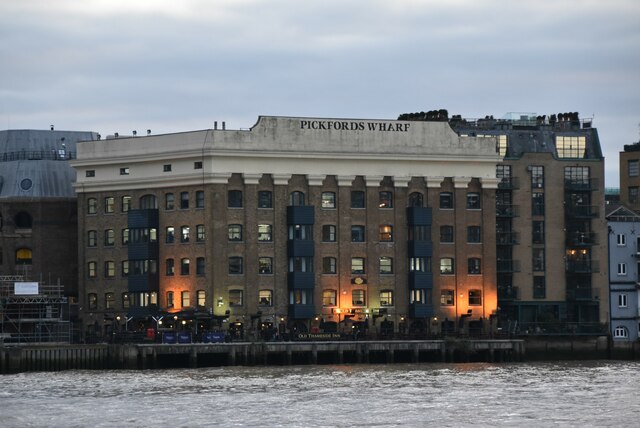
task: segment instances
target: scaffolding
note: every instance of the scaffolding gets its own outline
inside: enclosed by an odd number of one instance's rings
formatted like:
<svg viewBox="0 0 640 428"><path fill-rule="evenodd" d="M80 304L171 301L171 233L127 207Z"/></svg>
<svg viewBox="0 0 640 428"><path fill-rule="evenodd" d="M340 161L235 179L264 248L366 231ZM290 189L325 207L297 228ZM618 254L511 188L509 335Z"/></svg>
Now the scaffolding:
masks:
<svg viewBox="0 0 640 428"><path fill-rule="evenodd" d="M69 299L63 295L64 288L61 284L51 285L45 285L38 283L26 283L23 275L2 275L0 279L0 343L70 343L72 331L71 324L69 320ZM19 290L19 284L31 284L31 291L26 293Z"/></svg>

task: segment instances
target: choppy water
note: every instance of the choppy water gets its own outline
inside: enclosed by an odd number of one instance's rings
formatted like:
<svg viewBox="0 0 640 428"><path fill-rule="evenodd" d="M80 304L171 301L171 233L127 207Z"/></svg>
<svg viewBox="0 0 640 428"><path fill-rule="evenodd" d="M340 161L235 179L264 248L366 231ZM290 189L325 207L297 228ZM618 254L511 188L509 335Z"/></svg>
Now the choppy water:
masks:
<svg viewBox="0 0 640 428"><path fill-rule="evenodd" d="M1 377L0 404L0 427L175 427L213 426L308 427L356 426L377 427L539 426L622 427L640 426L640 362L581 362L501 364L447 364L263 367L234 367L153 371L73 371L50 373L26 373Z"/></svg>

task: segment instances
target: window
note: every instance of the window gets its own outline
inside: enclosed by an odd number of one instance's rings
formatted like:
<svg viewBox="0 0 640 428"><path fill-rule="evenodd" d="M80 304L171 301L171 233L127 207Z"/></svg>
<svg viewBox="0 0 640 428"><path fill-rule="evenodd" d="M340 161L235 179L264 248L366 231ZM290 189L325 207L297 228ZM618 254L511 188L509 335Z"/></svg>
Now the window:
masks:
<svg viewBox="0 0 640 428"><path fill-rule="evenodd" d="M273 259L270 257L261 257L258 259L259 267L259 274L273 274Z"/></svg>
<svg viewBox="0 0 640 428"><path fill-rule="evenodd" d="M196 208L204 208L205 206L205 196L204 191L196 191Z"/></svg>
<svg viewBox="0 0 640 428"><path fill-rule="evenodd" d="M498 138L497 145L497 150L500 156L504 157L507 153L508 144L507 143L507 136L505 135L497 135L497 140Z"/></svg>
<svg viewBox="0 0 640 428"><path fill-rule="evenodd" d="M440 300L441 306L453 306L455 302L455 294L454 290L450 290L444 289L445 290L441 290L441 298Z"/></svg>
<svg viewBox="0 0 640 428"><path fill-rule="evenodd" d="M174 276L175 272L174 259L172 258L170 258L166 260L166 271L165 269L166 276Z"/></svg>
<svg viewBox="0 0 640 428"><path fill-rule="evenodd" d="M168 243L173 243L175 239L175 230L173 226L167 226L165 230L165 242Z"/></svg>
<svg viewBox="0 0 640 428"><path fill-rule="evenodd" d="M228 207L231 208L242 208L243 206L243 196L242 191L238 190L231 190L229 191L228 192Z"/></svg>
<svg viewBox="0 0 640 428"><path fill-rule="evenodd" d="M627 268L626 263L618 263L617 268L617 274L622 276L627 274Z"/></svg>
<svg viewBox="0 0 640 428"><path fill-rule="evenodd" d="M383 256L379 258L379 273L382 274L393 274L393 259L390 257Z"/></svg>
<svg viewBox="0 0 640 428"><path fill-rule="evenodd" d="M422 193L417 192L413 192L409 195L408 202L408 206L411 207L422 207L423 205L423 197Z"/></svg>
<svg viewBox="0 0 640 428"><path fill-rule="evenodd" d="M272 201L272 192L270 191L259 191L258 194L258 208L262 208L267 209L273 208Z"/></svg>
<svg viewBox="0 0 640 428"><path fill-rule="evenodd" d="M243 291L241 290L229 290L229 306L234 307L238 307L243 305Z"/></svg>
<svg viewBox="0 0 640 428"><path fill-rule="evenodd" d="M336 207L336 196L335 192L323 192L321 196L321 207L324 209L335 209Z"/></svg>
<svg viewBox="0 0 640 428"><path fill-rule="evenodd" d="M533 271L537 271L540 272L545 270L545 248L534 248L532 251L532 257Z"/></svg>
<svg viewBox="0 0 640 428"><path fill-rule="evenodd" d="M393 291L391 290L381 290L379 294L380 306L389 307L387 306L392 306L394 305L393 296Z"/></svg>
<svg viewBox="0 0 640 428"><path fill-rule="evenodd" d="M203 167L203 162L201 161L195 161L194 164L194 169L202 169Z"/></svg>
<svg viewBox="0 0 640 428"><path fill-rule="evenodd" d="M452 209L454 208L453 201L453 193L451 192L441 192L439 196L439 205L440 209Z"/></svg>
<svg viewBox="0 0 640 428"><path fill-rule="evenodd" d="M299 191L295 191L291 193L290 198L290 205L293 206L304 206L305 204L305 194Z"/></svg>
<svg viewBox="0 0 640 428"><path fill-rule="evenodd" d="M410 304L431 304L432 300L431 293L426 290L420 289L410 289Z"/></svg>
<svg viewBox="0 0 640 428"><path fill-rule="evenodd" d="M166 295L167 297L167 307L169 308L173 308L174 306L174 292L172 291L168 291Z"/></svg>
<svg viewBox="0 0 640 428"><path fill-rule="evenodd" d="M467 229L467 242L470 243L480 243L481 241L481 227L479 226L468 226Z"/></svg>
<svg viewBox="0 0 640 428"><path fill-rule="evenodd" d="M119 169L120 175L129 175L130 172L128 167L123 167Z"/></svg>
<svg viewBox="0 0 640 428"><path fill-rule="evenodd" d="M453 258L441 258L440 261L440 274L445 275L449 275L454 273L454 262Z"/></svg>
<svg viewBox="0 0 640 428"><path fill-rule="evenodd" d="M95 177L95 170L86 170L85 172L85 176L88 177Z"/></svg>
<svg viewBox="0 0 640 428"><path fill-rule="evenodd" d="M418 272L431 273L431 257L413 257L409 259L409 271L414 272Z"/></svg>
<svg viewBox="0 0 640 428"><path fill-rule="evenodd" d="M351 208L365 208L365 192L363 191L351 191Z"/></svg>
<svg viewBox="0 0 640 428"><path fill-rule="evenodd" d="M617 234L617 246L626 246L626 235L622 234Z"/></svg>
<svg viewBox="0 0 640 428"><path fill-rule="evenodd" d="M273 291L271 290L259 290L259 306L264 307L268 307L272 306L273 302Z"/></svg>
<svg viewBox="0 0 640 428"><path fill-rule="evenodd" d="M104 245L107 246L114 246L115 242L115 231L112 229L106 229L104 233Z"/></svg>
<svg viewBox="0 0 640 428"><path fill-rule="evenodd" d="M196 242L204 242L205 240L205 226L201 224L196 226Z"/></svg>
<svg viewBox="0 0 640 428"><path fill-rule="evenodd" d="M196 275L201 276L205 275L205 258L203 257L197 257L196 260Z"/></svg>
<svg viewBox="0 0 640 428"><path fill-rule="evenodd" d="M173 193L169 193L165 194L165 209L167 210L171 210L175 209L175 198Z"/></svg>
<svg viewBox="0 0 640 428"><path fill-rule="evenodd" d="M393 208L393 193L389 191L384 191L379 193L379 208Z"/></svg>
<svg viewBox="0 0 640 428"><path fill-rule="evenodd" d="M104 266L104 274L105 278L114 278L115 276L115 262L113 261L105 261Z"/></svg>
<svg viewBox="0 0 640 428"><path fill-rule="evenodd" d="M97 199L95 198L88 198L87 201L87 213L90 214L96 214L97 212Z"/></svg>
<svg viewBox="0 0 640 428"><path fill-rule="evenodd" d="M628 188L628 197L629 203L636 204L640 201L640 196L639 187L635 186L632 186Z"/></svg>
<svg viewBox="0 0 640 428"><path fill-rule="evenodd" d="M129 261L127 260L123 260L121 263L121 276L123 277L127 277L129 274Z"/></svg>
<svg viewBox="0 0 640 428"><path fill-rule="evenodd" d="M325 307L329 307L336 306L337 300L337 291L335 290L323 290L323 306Z"/></svg>
<svg viewBox="0 0 640 428"><path fill-rule="evenodd" d="M31 265L32 263L32 250L28 248L20 248L16 250L15 255L16 264L21 265Z"/></svg>
<svg viewBox="0 0 640 428"><path fill-rule="evenodd" d="M31 229L33 221L31 215L25 211L21 211L15 215L15 224L17 229Z"/></svg>
<svg viewBox="0 0 640 428"><path fill-rule="evenodd" d="M268 224L259 224L258 227L258 241L261 242L271 242L272 240L272 225Z"/></svg>
<svg viewBox="0 0 640 428"><path fill-rule="evenodd" d="M88 308L93 310L97 309L97 294L93 293L89 293L88 296Z"/></svg>
<svg viewBox="0 0 640 428"><path fill-rule="evenodd" d="M180 243L188 243L190 239L190 227L185 225L181 227Z"/></svg>
<svg viewBox="0 0 640 428"><path fill-rule="evenodd" d="M172 170L172 165L170 164L164 164L163 167L163 172L171 172Z"/></svg>
<svg viewBox="0 0 640 428"><path fill-rule="evenodd" d="M481 260L478 258L469 258L468 261L468 273L471 274L481 274Z"/></svg>
<svg viewBox="0 0 640 428"><path fill-rule="evenodd" d="M532 215L543 216L545 211L545 206L544 193L537 192L532 194Z"/></svg>
<svg viewBox="0 0 640 428"><path fill-rule="evenodd" d="M132 197L130 196L122 196L121 201L121 211L124 212L128 212L131 208L131 203Z"/></svg>
<svg viewBox="0 0 640 428"><path fill-rule="evenodd" d="M156 209L158 208L156 195L149 194L147 195L143 195L143 196L139 198L139 201L140 209Z"/></svg>
<svg viewBox="0 0 640 428"><path fill-rule="evenodd" d="M190 259L188 258L183 258L181 259L180 274L184 276L191 274L190 273Z"/></svg>
<svg viewBox="0 0 640 428"><path fill-rule="evenodd" d="M431 241L431 227L426 225L415 225L409 227L408 234L408 239L412 241Z"/></svg>
<svg viewBox="0 0 640 428"><path fill-rule="evenodd" d="M637 177L640 175L639 162L638 160L628 160L628 176L631 177Z"/></svg>
<svg viewBox="0 0 640 428"><path fill-rule="evenodd" d="M182 291L181 294L181 305L184 309L184 307L189 307L190 305L190 295L189 291Z"/></svg>
<svg viewBox="0 0 640 428"><path fill-rule="evenodd" d="M114 213L115 209L115 198L113 197L105 197L104 200L104 212L107 213Z"/></svg>
<svg viewBox="0 0 640 428"><path fill-rule="evenodd" d="M627 295L625 294L619 294L618 297L618 307L622 308L626 308L627 306Z"/></svg>
<svg viewBox="0 0 640 428"><path fill-rule="evenodd" d="M545 298L546 296L546 281L544 276L534 276L533 279L533 298Z"/></svg>
<svg viewBox="0 0 640 428"><path fill-rule="evenodd" d="M188 209L189 207L189 193L187 192L181 192L180 195L180 209Z"/></svg>
<svg viewBox="0 0 640 428"><path fill-rule="evenodd" d="M229 257L228 268L229 266L228 273L234 275L238 275L243 273L243 258L241 257L236 256L232 257Z"/></svg>
<svg viewBox="0 0 640 428"><path fill-rule="evenodd" d="M352 291L352 305L355 306L364 306L366 305L365 294L365 290L359 289L357 289Z"/></svg>
<svg viewBox="0 0 640 428"><path fill-rule="evenodd" d="M482 305L482 294L481 290L469 290L469 300L468 304L471 306L478 306Z"/></svg>
<svg viewBox="0 0 640 428"><path fill-rule="evenodd" d="M332 257L324 257L323 260L323 274L336 274L337 270L337 267L336 258Z"/></svg>
<svg viewBox="0 0 640 428"><path fill-rule="evenodd" d="M480 194L475 192L470 192L472 193L467 193L467 209L480 209L481 207L480 198Z"/></svg>
<svg viewBox="0 0 640 428"><path fill-rule="evenodd" d="M206 306L206 291L204 290L199 290L196 292L197 302L197 306L202 307Z"/></svg>
<svg viewBox="0 0 640 428"><path fill-rule="evenodd" d="M626 327L622 326L617 326L614 331L614 338L618 338L625 339L629 337L628 329Z"/></svg>
<svg viewBox="0 0 640 428"><path fill-rule="evenodd" d="M301 289L290 290L289 297L289 304L302 305L313 304L313 295L311 290Z"/></svg>
<svg viewBox="0 0 640 428"><path fill-rule="evenodd" d="M293 240L312 240L313 238L312 229L312 225L289 225L288 232L288 239Z"/></svg>
<svg viewBox="0 0 640 428"><path fill-rule="evenodd" d="M242 225L236 224L232 224L228 226L228 237L229 241L242 241Z"/></svg>
<svg viewBox="0 0 640 428"><path fill-rule="evenodd" d="M364 274L365 272L365 259L360 257L353 257L351 260L351 273L354 274Z"/></svg>
<svg viewBox="0 0 640 428"><path fill-rule="evenodd" d="M355 226L351 226L351 242L364 242L365 240L365 230L364 226L358 225L353 225Z"/></svg>
<svg viewBox="0 0 640 428"><path fill-rule="evenodd" d="M568 136L556 135L556 146L557 154L559 158L584 158L586 154L586 136Z"/></svg>
<svg viewBox="0 0 640 428"><path fill-rule="evenodd" d="M122 301L122 305L123 309L129 309L130 307L130 298L129 294L125 292L126 293L122 293L121 297Z"/></svg>
<svg viewBox="0 0 640 428"><path fill-rule="evenodd" d="M545 221L532 221L532 240L533 244L545 244Z"/></svg>
<svg viewBox="0 0 640 428"><path fill-rule="evenodd" d="M112 292L107 292L109 293L105 293L105 309L114 309L115 303L115 294Z"/></svg>
<svg viewBox="0 0 640 428"><path fill-rule="evenodd" d="M544 188L544 166L530 166L529 168L531 172L531 188Z"/></svg>
<svg viewBox="0 0 640 428"><path fill-rule="evenodd" d="M393 240L393 226L389 225L383 225L379 226L379 241L384 242L392 242Z"/></svg>
<svg viewBox="0 0 640 428"><path fill-rule="evenodd" d="M453 243L454 241L454 230L453 226L447 225L445 225L440 227L440 242L443 243Z"/></svg>
<svg viewBox="0 0 640 428"><path fill-rule="evenodd" d="M289 257L289 272L313 272L313 257Z"/></svg>
<svg viewBox="0 0 640 428"><path fill-rule="evenodd" d="M96 247L97 245L97 231L93 230L91 230L87 232L87 246L90 247Z"/></svg>
<svg viewBox="0 0 640 428"><path fill-rule="evenodd" d="M564 167L564 176L565 182L574 185L578 185L586 189L590 188L589 187L590 181L590 168L582 166L573 166L569 167Z"/></svg>
<svg viewBox="0 0 640 428"><path fill-rule="evenodd" d="M322 241L325 242L336 242L336 226L334 225L323 225L322 230Z"/></svg>
<svg viewBox="0 0 640 428"><path fill-rule="evenodd" d="M87 273L89 278L95 278L97 275L97 263L94 261L89 261L87 265Z"/></svg>

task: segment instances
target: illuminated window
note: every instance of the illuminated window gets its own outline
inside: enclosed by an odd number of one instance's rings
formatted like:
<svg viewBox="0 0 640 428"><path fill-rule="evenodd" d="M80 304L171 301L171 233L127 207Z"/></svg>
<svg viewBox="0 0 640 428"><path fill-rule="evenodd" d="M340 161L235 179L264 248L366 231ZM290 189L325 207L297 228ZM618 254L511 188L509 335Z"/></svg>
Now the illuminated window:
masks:
<svg viewBox="0 0 640 428"><path fill-rule="evenodd" d="M454 273L454 262L453 258L441 258L440 261L440 273L443 275L450 275Z"/></svg>
<svg viewBox="0 0 640 428"><path fill-rule="evenodd" d="M379 241L384 242L392 242L393 240L393 226L389 225L383 225L379 226Z"/></svg>
<svg viewBox="0 0 640 428"><path fill-rule="evenodd" d="M323 290L323 306L325 307L329 307L336 306L337 300L337 291L335 290Z"/></svg>
<svg viewBox="0 0 640 428"><path fill-rule="evenodd" d="M243 291L241 290L229 290L229 306L234 307L238 307L243 305Z"/></svg>
<svg viewBox="0 0 640 428"><path fill-rule="evenodd" d="M206 291L204 290L198 290L197 293L197 305L201 307L207 306L206 305Z"/></svg>
<svg viewBox="0 0 640 428"><path fill-rule="evenodd" d="M302 305L313 304L313 295L311 290L301 289L290 290L289 297L289 304Z"/></svg>
<svg viewBox="0 0 640 428"><path fill-rule="evenodd" d="M273 298L273 291L271 290L259 290L259 306L265 307L269 307L272 306Z"/></svg>
<svg viewBox="0 0 640 428"><path fill-rule="evenodd" d="M32 250L28 248L18 248L20 249L16 250L15 256L15 260L17 265L31 265L32 263Z"/></svg>
<svg viewBox="0 0 640 428"><path fill-rule="evenodd" d="M505 135L497 135L497 147L499 155L503 157L507 155L507 150L508 146L507 143L507 136Z"/></svg>
<svg viewBox="0 0 640 428"><path fill-rule="evenodd" d="M113 197L108 197L104 198L104 212L107 213L113 213L115 210L115 198Z"/></svg>
<svg viewBox="0 0 640 428"><path fill-rule="evenodd" d="M379 273L382 274L393 274L393 259L390 257L384 257L384 256L379 258Z"/></svg>
<svg viewBox="0 0 640 428"><path fill-rule="evenodd" d="M393 298L393 291L391 290L381 290L379 296L380 302L380 306L388 307L389 306L393 306L394 303Z"/></svg>
<svg viewBox="0 0 640 428"><path fill-rule="evenodd" d="M111 278L115 277L115 262L113 261L105 261L104 268L104 276L107 278Z"/></svg>
<svg viewBox="0 0 640 428"><path fill-rule="evenodd" d="M323 260L323 274L336 274L337 270L337 265L336 258L332 257L324 257Z"/></svg>
<svg viewBox="0 0 640 428"><path fill-rule="evenodd" d="M122 167L124 168L120 168L120 175L129 175L130 172L129 167Z"/></svg>
<svg viewBox="0 0 640 428"><path fill-rule="evenodd" d="M90 214L96 214L97 212L97 199L95 198L88 198L87 201L87 213Z"/></svg>
<svg viewBox="0 0 640 428"><path fill-rule="evenodd" d="M559 158L586 158L586 136L556 136L556 146L557 154Z"/></svg>
<svg viewBox="0 0 640 428"><path fill-rule="evenodd" d="M336 226L334 225L323 225L322 228L322 241L325 242L335 242L336 240Z"/></svg>
<svg viewBox="0 0 640 428"><path fill-rule="evenodd" d="M269 257L261 257L258 259L259 267L259 274L273 274L273 258Z"/></svg>
<svg viewBox="0 0 640 428"><path fill-rule="evenodd" d="M168 210L173 210L175 207L175 197L173 193L169 193L165 194L165 209Z"/></svg>
<svg viewBox="0 0 640 428"><path fill-rule="evenodd" d="M259 191L258 194L258 208L262 208L266 209L273 208L272 201L272 192L270 191Z"/></svg>
<svg viewBox="0 0 640 428"><path fill-rule="evenodd" d="M323 192L321 196L322 200L321 201L321 207L324 209L332 209L336 208L336 196L335 192Z"/></svg>
<svg viewBox="0 0 640 428"><path fill-rule="evenodd" d="M258 241L261 242L271 242L272 240L272 225L268 224L259 224L258 227Z"/></svg>
<svg viewBox="0 0 640 428"><path fill-rule="evenodd" d="M379 193L379 207L382 208L392 208L393 206L393 193L389 191L384 191Z"/></svg>
<svg viewBox="0 0 640 428"><path fill-rule="evenodd" d="M236 224L232 224L228 226L228 237L229 241L242 241L242 225Z"/></svg>
<svg viewBox="0 0 640 428"><path fill-rule="evenodd" d="M431 294L427 290L421 289L410 289L410 304L431 304L432 302Z"/></svg>
<svg viewBox="0 0 640 428"><path fill-rule="evenodd" d="M107 292L109 293L105 293L105 308L108 309L113 309L115 305L115 294L111 292Z"/></svg>
<svg viewBox="0 0 640 428"><path fill-rule="evenodd" d="M190 271L190 259L188 258L184 258L182 259L181 260L181 264L180 268L181 268L180 274L183 275L189 275Z"/></svg>
<svg viewBox="0 0 640 428"><path fill-rule="evenodd" d="M477 306L482 305L482 294L481 290L469 290L469 295L468 293L469 298L469 302L468 302L470 306Z"/></svg>
<svg viewBox="0 0 640 428"><path fill-rule="evenodd" d="M190 305L190 295L189 291L182 291L181 294L181 305L184 309L184 307L189 307Z"/></svg>
<svg viewBox="0 0 640 428"><path fill-rule="evenodd" d="M450 290L444 289L445 290L441 290L441 306L453 306L455 302L455 294L454 290Z"/></svg>
<svg viewBox="0 0 640 428"><path fill-rule="evenodd" d="M185 243L189 242L190 238L190 227L185 225L183 226L181 226L181 236L180 241L181 243Z"/></svg>
<svg viewBox="0 0 640 428"><path fill-rule="evenodd" d="M97 263L94 261L89 261L87 265L87 273L89 278L95 278L97 275Z"/></svg>
<svg viewBox="0 0 640 428"><path fill-rule="evenodd" d="M431 273L431 257L411 257L409 260L409 271L414 272L418 272Z"/></svg>
<svg viewBox="0 0 640 428"><path fill-rule="evenodd" d="M129 274L129 261L127 260L125 260L121 262L121 274L123 277L127 277Z"/></svg>
<svg viewBox="0 0 640 428"><path fill-rule="evenodd" d="M351 273L354 274L364 274L365 272L365 259L360 257L353 257L351 260Z"/></svg>
<svg viewBox="0 0 640 428"><path fill-rule="evenodd" d="M204 242L205 240L205 226L201 224L196 226L196 241L199 242Z"/></svg>
<svg viewBox="0 0 640 428"><path fill-rule="evenodd" d="M165 230L165 242L168 243L173 243L175 239L175 230L173 226L167 226Z"/></svg>
<svg viewBox="0 0 640 428"><path fill-rule="evenodd" d="M104 245L107 246L114 246L115 242L115 231L112 229L106 229L104 233Z"/></svg>
<svg viewBox="0 0 640 428"><path fill-rule="evenodd" d="M121 201L121 211L124 212L128 212L131 208L131 200L132 200L131 196L122 196Z"/></svg>
<svg viewBox="0 0 640 428"><path fill-rule="evenodd" d="M365 306L366 304L365 294L365 290L359 289L357 289L352 291L352 305L355 306Z"/></svg>
<svg viewBox="0 0 640 428"><path fill-rule="evenodd" d="M121 297L122 301L122 305L123 309L129 309L130 307L130 296L129 294L125 292L126 293L122 293Z"/></svg>
<svg viewBox="0 0 640 428"><path fill-rule="evenodd" d="M167 307L169 308L173 308L174 306L174 293L173 291L169 291L166 293L167 301Z"/></svg>

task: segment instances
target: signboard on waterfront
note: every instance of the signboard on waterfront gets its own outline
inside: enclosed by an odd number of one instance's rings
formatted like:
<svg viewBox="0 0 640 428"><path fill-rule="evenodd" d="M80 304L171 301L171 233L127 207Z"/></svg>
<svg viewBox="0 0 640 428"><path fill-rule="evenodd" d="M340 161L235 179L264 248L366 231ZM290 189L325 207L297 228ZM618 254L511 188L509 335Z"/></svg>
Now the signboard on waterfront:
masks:
<svg viewBox="0 0 640 428"><path fill-rule="evenodd" d="M39 282L14 282L14 295L39 295Z"/></svg>
<svg viewBox="0 0 640 428"><path fill-rule="evenodd" d="M296 340L311 340L309 341L318 340L339 340L341 337L339 333L300 333L293 337Z"/></svg>

